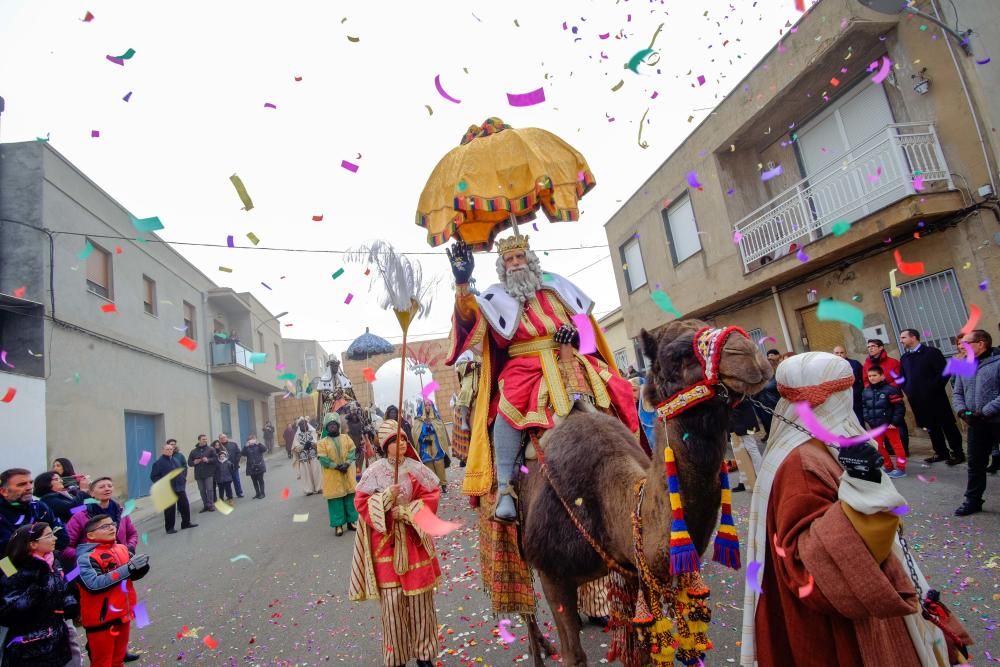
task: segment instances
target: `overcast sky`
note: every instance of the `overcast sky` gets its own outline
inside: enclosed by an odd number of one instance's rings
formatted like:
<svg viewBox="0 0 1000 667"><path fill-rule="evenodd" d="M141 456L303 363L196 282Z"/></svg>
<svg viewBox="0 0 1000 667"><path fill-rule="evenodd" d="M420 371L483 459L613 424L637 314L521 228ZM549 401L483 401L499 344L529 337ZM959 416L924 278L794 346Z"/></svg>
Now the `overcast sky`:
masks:
<svg viewBox="0 0 1000 667"><path fill-rule="evenodd" d="M426 274L443 276L430 316L413 324L414 334L447 334L452 300L450 273L442 247L432 251L414 220L417 199L433 167L470 126L496 115L514 127L541 127L558 134L584 154L598 183L584 199L579 222L550 224L541 216L531 242L536 250L572 248L542 256L544 269L569 276L596 300L598 316L619 306L603 224L687 135L799 18L792 0L468 2L325 2L49 0L0 1L0 92L8 106L0 121L0 141L13 142L49 136L52 145L137 217L160 216L166 240L225 245L228 234L246 248L250 231L267 247L343 250L383 237L403 250L419 252ZM286 336L317 339L338 356L366 327L395 342L400 338L395 317L380 310L361 265L346 265L340 255L179 246L178 250L221 285L251 292L273 312L288 311ZM659 24L659 63L635 75L622 67L634 53L648 46ZM510 107L505 93L526 93L544 85L546 102L526 108ZM495 281L494 257L479 255L476 276L482 288ZM246 213L229 178L235 172L243 179L256 208ZM644 151L637 143L640 118L649 109ZM132 48L136 54L121 67L107 60ZM445 100L434 87L435 75L460 104ZM342 159L360 166L356 174L341 168Z"/></svg>

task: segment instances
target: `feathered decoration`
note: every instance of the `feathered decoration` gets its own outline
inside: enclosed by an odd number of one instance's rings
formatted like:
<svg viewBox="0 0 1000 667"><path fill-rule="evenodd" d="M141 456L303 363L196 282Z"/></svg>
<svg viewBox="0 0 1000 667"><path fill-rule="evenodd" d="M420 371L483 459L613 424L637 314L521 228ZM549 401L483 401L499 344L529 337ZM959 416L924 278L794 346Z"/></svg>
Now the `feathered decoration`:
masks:
<svg viewBox="0 0 1000 667"><path fill-rule="evenodd" d="M356 262L363 262L374 265L384 287L384 292L380 305L385 309L391 309L398 313L409 312L416 306L414 316L418 318L429 314L432 302L433 281L425 285L420 264L397 252L390 242L380 240L350 252L347 261ZM372 283L376 283L377 277L373 274Z"/></svg>

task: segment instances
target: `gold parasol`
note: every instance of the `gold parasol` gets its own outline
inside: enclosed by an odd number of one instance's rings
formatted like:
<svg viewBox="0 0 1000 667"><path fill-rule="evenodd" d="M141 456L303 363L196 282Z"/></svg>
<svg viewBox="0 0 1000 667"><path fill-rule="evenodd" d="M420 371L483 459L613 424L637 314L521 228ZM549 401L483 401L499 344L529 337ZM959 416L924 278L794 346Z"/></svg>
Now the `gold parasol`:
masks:
<svg viewBox="0 0 1000 667"><path fill-rule="evenodd" d="M532 220L540 207L551 222L579 219L578 200L597 183L584 157L570 145L554 134L538 128L513 129L494 116L480 126L471 126L458 147L446 154L434 169L419 199L416 224L426 229L428 243L433 247L443 244L455 234L475 250L490 250L497 234L513 225Z"/></svg>

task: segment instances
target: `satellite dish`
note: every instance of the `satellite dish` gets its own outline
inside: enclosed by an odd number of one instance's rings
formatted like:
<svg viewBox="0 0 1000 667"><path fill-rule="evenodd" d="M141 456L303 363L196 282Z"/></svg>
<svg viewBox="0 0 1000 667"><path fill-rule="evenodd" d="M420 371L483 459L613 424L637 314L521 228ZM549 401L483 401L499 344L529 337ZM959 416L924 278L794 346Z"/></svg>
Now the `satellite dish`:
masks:
<svg viewBox="0 0 1000 667"><path fill-rule="evenodd" d="M856 0L862 5L878 13L893 16L906 12L933 23L941 28L955 39L966 54L971 56L973 52L969 41L973 31L970 29L963 33L958 32L936 17L918 10L906 0Z"/></svg>
<svg viewBox="0 0 1000 667"><path fill-rule="evenodd" d="M908 3L904 0L859 0L860 3L872 10L882 14L895 15L900 13L906 8Z"/></svg>

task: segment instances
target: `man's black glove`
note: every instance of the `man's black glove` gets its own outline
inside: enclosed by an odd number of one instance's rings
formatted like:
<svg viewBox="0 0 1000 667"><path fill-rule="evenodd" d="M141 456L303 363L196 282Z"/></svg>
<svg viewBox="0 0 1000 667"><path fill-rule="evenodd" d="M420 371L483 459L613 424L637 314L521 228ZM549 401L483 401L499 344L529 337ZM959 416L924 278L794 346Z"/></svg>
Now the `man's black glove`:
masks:
<svg viewBox="0 0 1000 667"><path fill-rule="evenodd" d="M848 447L841 447L839 451L838 460L849 476L871 482L879 483L881 479L882 467L884 460L875 447L867 443Z"/></svg>
<svg viewBox="0 0 1000 667"><path fill-rule="evenodd" d="M569 344L578 349L580 344L580 336L579 332L574 326L567 324L563 324L553 336L554 341L559 344Z"/></svg>
<svg viewBox="0 0 1000 667"><path fill-rule="evenodd" d="M452 272L457 285L464 285L468 284L472 275L475 263L472 251L467 244L458 238L451 249L446 248L446 253L451 264Z"/></svg>

